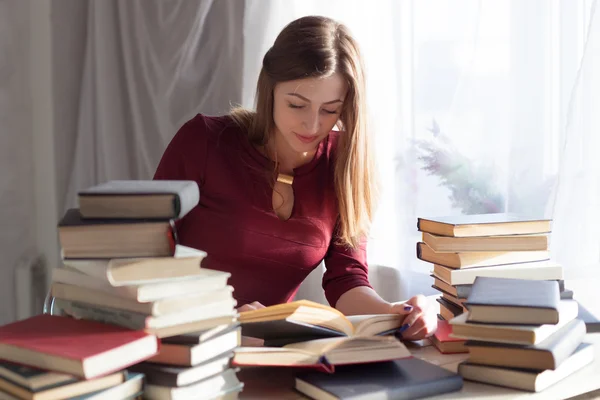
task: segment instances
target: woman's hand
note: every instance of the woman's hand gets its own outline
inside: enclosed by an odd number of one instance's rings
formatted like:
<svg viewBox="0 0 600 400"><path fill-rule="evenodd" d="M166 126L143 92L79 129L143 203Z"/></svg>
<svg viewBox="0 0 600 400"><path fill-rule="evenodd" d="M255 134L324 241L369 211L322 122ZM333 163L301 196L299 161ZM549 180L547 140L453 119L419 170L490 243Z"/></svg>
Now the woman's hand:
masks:
<svg viewBox="0 0 600 400"><path fill-rule="evenodd" d="M437 316L434 308L430 306L429 302L425 296L421 295L417 295L405 302L392 305L392 313L402 314L406 315L403 324L398 333L402 339L411 340L418 340L432 335L437 328Z"/></svg>
<svg viewBox="0 0 600 400"><path fill-rule="evenodd" d="M265 308L265 306L260 303L261 302L255 301L253 302L248 304L244 304L244 305L238 308L237 307L237 312L240 313L247 311L250 311L258 309Z"/></svg>

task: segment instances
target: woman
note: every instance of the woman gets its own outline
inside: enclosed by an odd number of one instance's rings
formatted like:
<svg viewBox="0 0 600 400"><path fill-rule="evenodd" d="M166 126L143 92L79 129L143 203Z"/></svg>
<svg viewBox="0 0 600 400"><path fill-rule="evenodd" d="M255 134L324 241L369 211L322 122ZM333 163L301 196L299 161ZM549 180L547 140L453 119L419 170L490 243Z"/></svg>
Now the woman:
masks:
<svg viewBox="0 0 600 400"><path fill-rule="evenodd" d="M326 268L322 285L329 303L347 315L391 313L406 314L401 332L403 339L418 339L430 335L437 325L437 318L422 295L401 303L390 304L377 295L369 284L365 240L374 211L375 176L366 124L365 87L362 62L358 47L345 26L325 17L303 17L285 27L264 57L257 87L256 110L234 109L228 116L212 117L198 115L183 126L171 141L156 171L155 179L184 179L198 182L201 194L200 204L177 224L180 243L208 252L202 267L230 272L234 294L242 311L289 301L307 275L324 260Z"/></svg>

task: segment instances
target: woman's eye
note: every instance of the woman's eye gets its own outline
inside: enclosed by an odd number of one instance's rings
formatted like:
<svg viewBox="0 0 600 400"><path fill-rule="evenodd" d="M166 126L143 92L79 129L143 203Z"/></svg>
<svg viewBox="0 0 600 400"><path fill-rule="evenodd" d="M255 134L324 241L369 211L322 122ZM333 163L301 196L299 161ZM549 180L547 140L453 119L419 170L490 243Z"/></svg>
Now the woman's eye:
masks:
<svg viewBox="0 0 600 400"><path fill-rule="evenodd" d="M328 114L336 114L337 112L337 110L329 110L323 109L322 111Z"/></svg>
<svg viewBox="0 0 600 400"><path fill-rule="evenodd" d="M290 103L289 102L289 107L295 109L300 109L305 107L301 105L297 105Z"/></svg>

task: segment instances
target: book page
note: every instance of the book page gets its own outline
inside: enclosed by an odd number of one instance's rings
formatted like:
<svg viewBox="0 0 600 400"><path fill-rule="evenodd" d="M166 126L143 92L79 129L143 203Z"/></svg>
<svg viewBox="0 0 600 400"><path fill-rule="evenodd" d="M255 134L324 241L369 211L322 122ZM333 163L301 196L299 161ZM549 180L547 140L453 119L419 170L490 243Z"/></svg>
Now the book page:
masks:
<svg viewBox="0 0 600 400"><path fill-rule="evenodd" d="M404 315L394 314L377 314L375 315L356 315L347 317L354 327L354 336L372 336L395 329L400 328L404 319Z"/></svg>

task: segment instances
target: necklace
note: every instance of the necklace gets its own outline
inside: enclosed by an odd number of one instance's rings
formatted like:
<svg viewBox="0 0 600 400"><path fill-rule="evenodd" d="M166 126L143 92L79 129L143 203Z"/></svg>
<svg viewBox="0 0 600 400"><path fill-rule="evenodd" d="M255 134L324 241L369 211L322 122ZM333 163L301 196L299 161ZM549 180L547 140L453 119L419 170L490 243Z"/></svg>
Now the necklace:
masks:
<svg viewBox="0 0 600 400"><path fill-rule="evenodd" d="M288 185L292 185L293 183L294 176L292 175L285 174L281 173L278 173L277 180L277 182L283 183Z"/></svg>

